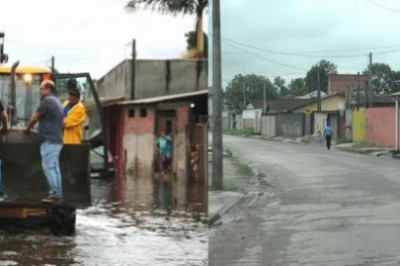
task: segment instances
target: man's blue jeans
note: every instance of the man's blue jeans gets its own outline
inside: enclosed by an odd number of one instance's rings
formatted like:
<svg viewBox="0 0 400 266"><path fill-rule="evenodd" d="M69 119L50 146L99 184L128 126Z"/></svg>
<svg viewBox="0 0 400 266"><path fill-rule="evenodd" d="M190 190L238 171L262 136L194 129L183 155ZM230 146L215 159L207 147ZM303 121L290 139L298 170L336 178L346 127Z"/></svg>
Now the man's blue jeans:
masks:
<svg viewBox="0 0 400 266"><path fill-rule="evenodd" d="M40 149L42 160L42 167L48 183L49 187L49 196L61 199L63 198L62 185L62 181L59 162L60 153L63 145L59 144L52 143L48 141L45 141L41 144Z"/></svg>

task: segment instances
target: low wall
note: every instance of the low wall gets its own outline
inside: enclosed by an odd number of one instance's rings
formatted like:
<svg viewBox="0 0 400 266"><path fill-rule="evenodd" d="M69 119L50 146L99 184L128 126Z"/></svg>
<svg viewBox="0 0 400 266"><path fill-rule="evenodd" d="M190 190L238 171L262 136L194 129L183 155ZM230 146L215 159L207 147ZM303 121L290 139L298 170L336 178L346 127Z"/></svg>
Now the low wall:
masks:
<svg viewBox="0 0 400 266"><path fill-rule="evenodd" d="M388 107L386 108L367 108L365 112L365 118L366 124L365 138L367 143L373 144L390 148L395 146L395 107Z"/></svg>

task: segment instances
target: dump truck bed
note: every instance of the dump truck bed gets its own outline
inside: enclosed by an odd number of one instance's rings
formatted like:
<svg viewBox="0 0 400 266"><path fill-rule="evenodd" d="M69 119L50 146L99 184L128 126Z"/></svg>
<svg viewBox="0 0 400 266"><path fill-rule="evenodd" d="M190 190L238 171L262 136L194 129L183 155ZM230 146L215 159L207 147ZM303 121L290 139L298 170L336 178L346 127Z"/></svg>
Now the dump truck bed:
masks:
<svg viewBox="0 0 400 266"><path fill-rule="evenodd" d="M41 199L47 196L49 188L41 167L40 142L39 136L35 133L26 134L21 131L11 131L1 138L0 149L0 157L2 161L2 167L3 183L7 196L5 202L0 202L0 208L46 208L59 207L82 208L90 206L91 202L90 191L90 171L89 158L90 148L88 144L74 145L64 145L61 152L60 161L64 199L62 203L58 203L46 204L41 202Z"/></svg>

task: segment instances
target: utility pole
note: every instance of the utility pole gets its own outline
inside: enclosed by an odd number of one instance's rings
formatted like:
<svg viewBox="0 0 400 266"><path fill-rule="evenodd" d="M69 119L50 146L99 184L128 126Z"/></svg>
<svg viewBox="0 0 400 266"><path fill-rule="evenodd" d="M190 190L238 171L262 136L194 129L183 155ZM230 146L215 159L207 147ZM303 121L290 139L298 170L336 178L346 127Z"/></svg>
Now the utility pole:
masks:
<svg viewBox="0 0 400 266"><path fill-rule="evenodd" d="M246 105L246 87L245 80L245 76L243 76L243 99L244 109Z"/></svg>
<svg viewBox="0 0 400 266"><path fill-rule="evenodd" d="M396 96L395 109L395 151L398 152L399 150L399 96Z"/></svg>
<svg viewBox="0 0 400 266"><path fill-rule="evenodd" d="M357 111L359 111L360 101L360 76L358 71L357 76ZM349 96L352 97L352 96L353 95Z"/></svg>
<svg viewBox="0 0 400 266"><path fill-rule="evenodd" d="M321 112L321 96L320 79L320 70L321 64L319 61L318 68L317 85L318 95L317 93L318 97L317 95L318 100L317 105L317 111L320 112Z"/></svg>
<svg viewBox="0 0 400 266"><path fill-rule="evenodd" d="M55 57L53 56L51 56L51 73L54 74L55 70Z"/></svg>
<svg viewBox="0 0 400 266"><path fill-rule="evenodd" d="M372 54L370 51L369 56L369 65L368 70L369 68L368 77L368 95L366 95L366 100L368 96L368 106L366 107L372 107Z"/></svg>
<svg viewBox="0 0 400 266"><path fill-rule="evenodd" d="M131 69L131 96L130 94L131 100L134 100L136 96L135 95L135 80L136 72L135 74L136 68L136 41L134 38L132 41L132 52Z"/></svg>
<svg viewBox="0 0 400 266"><path fill-rule="evenodd" d="M246 72L244 67L243 76L243 103L245 109L246 106L246 84L245 82Z"/></svg>
<svg viewBox="0 0 400 266"><path fill-rule="evenodd" d="M266 105L266 85L264 81L263 88L263 109L262 113L266 113L266 108L267 110Z"/></svg>
<svg viewBox="0 0 400 266"><path fill-rule="evenodd" d="M212 188L216 190L221 190L223 187L223 164L222 157L223 153L222 132L222 105L221 72L221 56L220 11L220 0L212 0L212 27L213 31L212 36L212 45L213 85L213 92L212 96L213 102L213 111L212 115L213 121L213 135L212 176Z"/></svg>

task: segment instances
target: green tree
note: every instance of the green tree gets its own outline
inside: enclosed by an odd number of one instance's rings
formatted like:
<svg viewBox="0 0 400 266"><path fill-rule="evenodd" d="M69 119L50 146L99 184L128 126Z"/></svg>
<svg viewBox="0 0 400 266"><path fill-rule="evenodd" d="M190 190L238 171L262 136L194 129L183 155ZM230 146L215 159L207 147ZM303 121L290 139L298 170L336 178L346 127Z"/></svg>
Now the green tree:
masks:
<svg viewBox="0 0 400 266"><path fill-rule="evenodd" d="M148 8L161 12L162 14L169 13L173 15L182 14L196 14L196 27L195 31L197 35L196 39L197 43L196 47L197 49L198 57L204 57L204 49L203 26L203 12L210 2L207 0L129 0L126 5L125 8L130 11L136 11L139 7Z"/></svg>
<svg viewBox="0 0 400 266"><path fill-rule="evenodd" d="M321 91L327 92L328 90L328 78L330 74L334 74L337 73L337 66L332 63L326 60L322 60L313 66L311 68L307 73L305 80L305 84L306 86L307 92L311 92L315 90L318 90L318 79Z"/></svg>
<svg viewBox="0 0 400 266"><path fill-rule="evenodd" d="M389 65L382 63L375 63L371 65L372 92L375 94L390 94L399 91L400 87L400 72L396 71L392 71L391 67ZM363 71L364 75L368 76L370 67L369 67Z"/></svg>
<svg viewBox="0 0 400 266"><path fill-rule="evenodd" d="M224 97L225 107L231 112L234 118L238 114L242 113L248 103L253 100L258 100L263 101L264 87L265 85L267 99L274 99L277 97L278 93L276 88L271 82L268 78L259 75L251 74L244 76L238 73L228 84L225 90Z"/></svg>
<svg viewBox="0 0 400 266"><path fill-rule="evenodd" d="M303 78L298 78L291 80L291 81L289 85L289 94L295 96L301 96L306 94L307 92L308 91Z"/></svg>
<svg viewBox="0 0 400 266"><path fill-rule="evenodd" d="M279 95L285 96L283 95L288 95L289 91L286 85L285 84L285 80L279 76L275 76L277 77L274 77L274 84L278 89L279 87Z"/></svg>
<svg viewBox="0 0 400 266"><path fill-rule="evenodd" d="M387 94L395 93L399 93L400 91L400 71L392 71L390 77L389 89L387 93L386 91Z"/></svg>

